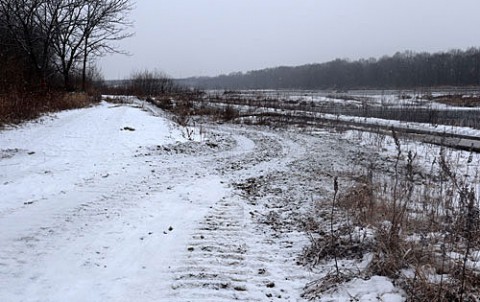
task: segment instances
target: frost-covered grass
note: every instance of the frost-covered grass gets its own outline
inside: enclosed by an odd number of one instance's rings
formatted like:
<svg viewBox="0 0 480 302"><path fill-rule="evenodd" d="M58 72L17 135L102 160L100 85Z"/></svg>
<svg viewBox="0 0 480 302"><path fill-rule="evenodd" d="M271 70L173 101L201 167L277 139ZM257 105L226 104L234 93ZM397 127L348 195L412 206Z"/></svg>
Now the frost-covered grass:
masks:
<svg viewBox="0 0 480 302"><path fill-rule="evenodd" d="M369 133L347 132L345 137L364 146L377 148L381 160L375 156L359 171L357 166L352 168L353 181L346 184L337 205L332 205L332 210L342 209L344 222L337 222L334 229L329 232L327 227L322 229L328 235L314 238L306 256L311 258L321 250L320 259L327 262L333 258L354 259L365 254L371 255L371 260L362 270L360 265L356 270L350 265L341 265L340 274L349 278L339 278L341 284L359 275L374 276L388 276L404 289L412 301L473 301L479 298L478 283L480 275L480 260L478 252L480 248L480 227L478 190L480 186L479 174L480 156L476 153L461 151L399 139L394 133L390 136ZM320 284L331 282L331 274L321 280ZM317 286L317 295L327 289L323 286Z"/></svg>

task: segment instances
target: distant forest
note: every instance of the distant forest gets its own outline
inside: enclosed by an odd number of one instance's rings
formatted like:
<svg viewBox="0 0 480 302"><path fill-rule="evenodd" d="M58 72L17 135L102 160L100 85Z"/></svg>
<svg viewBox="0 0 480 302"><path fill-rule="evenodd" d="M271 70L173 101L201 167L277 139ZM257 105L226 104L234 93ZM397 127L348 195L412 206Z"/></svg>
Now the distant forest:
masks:
<svg viewBox="0 0 480 302"><path fill-rule="evenodd" d="M243 73L239 72L215 77L199 77L180 80L181 84L207 89L342 89L367 89L371 88L390 89L403 89L425 87L465 86L480 85L480 48L471 48L466 50L453 50L446 52L432 53L416 53L411 51L399 52L392 56L385 56L379 59L362 59L354 61L341 59L319 64L311 64L294 67L280 67L251 71Z"/></svg>

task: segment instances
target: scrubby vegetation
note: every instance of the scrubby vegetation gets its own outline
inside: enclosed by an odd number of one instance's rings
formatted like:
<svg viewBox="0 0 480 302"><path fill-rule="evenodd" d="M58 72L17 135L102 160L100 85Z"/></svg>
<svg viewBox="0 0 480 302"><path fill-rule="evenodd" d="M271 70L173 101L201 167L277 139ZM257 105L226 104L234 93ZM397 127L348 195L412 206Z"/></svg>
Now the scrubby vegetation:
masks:
<svg viewBox="0 0 480 302"><path fill-rule="evenodd" d="M334 179L332 198L334 202L327 206L323 203L318 207L316 228L308 230L311 234L311 246L307 247L303 256L310 265L332 265L331 272L306 287L305 297L313 299L354 278L369 278L376 275L389 277L406 292L409 301L476 301L480 295L478 289L480 277L479 263L480 259L480 209L476 188L479 182L478 162L474 162L472 153L465 158L467 152L459 153L440 147L431 149L427 154L406 148L393 130L390 137L377 134L370 135L385 148L394 146L388 162L379 163L374 160L352 168L351 174L342 175L341 180ZM345 262L360 263L367 259L368 266L355 269ZM341 260L345 265L339 266ZM379 135L384 139L378 140Z"/></svg>
<svg viewBox="0 0 480 302"><path fill-rule="evenodd" d="M99 97L85 93L48 92L50 93L9 93L8 95L0 96L0 126L7 124L13 124L28 120L34 119L45 113L85 107L99 101Z"/></svg>

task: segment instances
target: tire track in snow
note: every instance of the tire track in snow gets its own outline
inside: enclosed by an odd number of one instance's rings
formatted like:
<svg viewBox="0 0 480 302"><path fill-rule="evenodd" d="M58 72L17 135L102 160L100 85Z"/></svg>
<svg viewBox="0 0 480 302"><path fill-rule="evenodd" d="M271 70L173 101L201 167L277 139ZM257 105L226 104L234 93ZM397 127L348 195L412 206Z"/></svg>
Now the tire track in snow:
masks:
<svg viewBox="0 0 480 302"><path fill-rule="evenodd" d="M294 251L286 253L289 243L272 240L251 216L255 208L231 188L224 188L226 184L232 184L280 170L288 170L288 163L301 157L305 148L286 136L260 128L256 129L233 126L218 126L212 132L233 138L236 142L233 147L197 154L151 153L129 161L124 170L109 171L109 175L94 175L74 185L75 189L52 197L56 210L42 203L34 206L38 215L49 214L35 224L19 227L13 235L18 241L6 240L10 245L2 250L0 269L0 289L9 289L11 300L37 301L43 296L49 296L51 301L139 301L178 300L229 301L236 299L248 301L287 300L299 295L288 278L295 278L295 270L289 271L292 265ZM181 203L174 215L164 213L169 211L169 203ZM187 211L203 213L197 218L198 214L185 215ZM176 230L185 231L185 239ZM174 231L167 230L171 222ZM197 196L201 188L204 195ZM163 248L170 243L172 248ZM77 287L70 289L71 283Z"/></svg>
<svg viewBox="0 0 480 302"><path fill-rule="evenodd" d="M284 250L292 247L291 242L278 242L269 238L253 218L254 205L248 204L246 200L234 192L233 195L223 198L216 203L198 226L191 236L182 265L174 270L174 279L172 283L172 291L167 300L198 301L227 301L238 300L242 301L291 300L292 296L299 297L298 290L288 280L298 278L289 268L294 265L295 251L289 253ZM289 162L293 161L302 155L304 151L298 144L277 134L253 131L239 131L240 138L254 141L254 149L239 156L223 158L217 168L220 173L229 177L231 182L240 181L252 176L257 176L286 168Z"/></svg>

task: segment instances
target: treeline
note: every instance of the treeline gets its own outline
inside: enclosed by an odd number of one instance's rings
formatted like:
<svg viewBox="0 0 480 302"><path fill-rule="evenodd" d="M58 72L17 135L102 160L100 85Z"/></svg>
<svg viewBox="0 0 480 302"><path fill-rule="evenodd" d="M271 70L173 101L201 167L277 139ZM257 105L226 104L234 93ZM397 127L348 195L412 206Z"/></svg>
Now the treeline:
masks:
<svg viewBox="0 0 480 302"><path fill-rule="evenodd" d="M453 50L446 52L432 53L415 53L411 51L407 51L390 56L385 56L379 59L373 59L352 61L340 59L320 64L312 64L295 67L279 67L241 73L235 73L213 77L191 78L182 80L181 83L192 86L208 89L367 89L371 88L394 89L402 89L424 87L459 86L471 86L480 84L480 48L471 48L467 50Z"/></svg>
<svg viewBox="0 0 480 302"><path fill-rule="evenodd" d="M113 42L129 36L125 31L129 24L127 16L131 8L130 0L0 0L0 129L4 124L16 123L35 118L43 113L87 106L98 99L94 83L101 78L94 64L95 58L108 52L117 52Z"/></svg>
<svg viewBox="0 0 480 302"><path fill-rule="evenodd" d="M127 14L132 7L128 0L0 0L0 93L15 91L35 91L47 89L85 90L88 78L96 76L92 63L94 58L108 52L118 51L111 42L129 36L124 31L129 25Z"/></svg>

